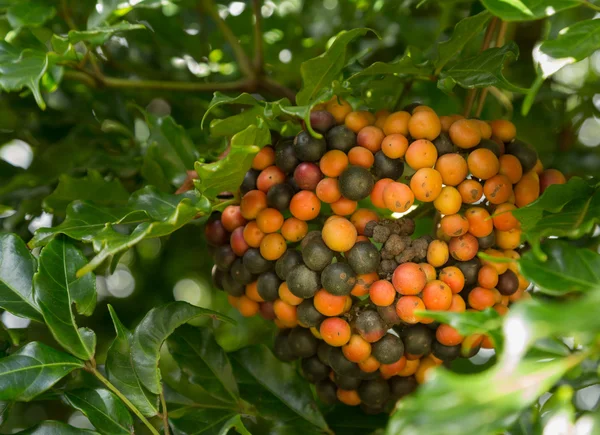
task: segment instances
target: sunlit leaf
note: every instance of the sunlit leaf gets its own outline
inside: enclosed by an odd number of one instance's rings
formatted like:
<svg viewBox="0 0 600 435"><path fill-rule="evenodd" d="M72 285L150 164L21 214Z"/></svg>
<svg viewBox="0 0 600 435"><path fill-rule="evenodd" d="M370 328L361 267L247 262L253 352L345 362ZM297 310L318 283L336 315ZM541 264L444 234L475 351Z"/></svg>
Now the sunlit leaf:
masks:
<svg viewBox="0 0 600 435"><path fill-rule="evenodd" d="M71 406L83 413L100 433L108 435L126 435L134 433L133 426L133 420L127 409L120 399L108 390L99 388L100 389L85 389L69 391L65 393L65 397Z"/></svg>
<svg viewBox="0 0 600 435"><path fill-rule="evenodd" d="M34 0L26 1L27 0L16 3L7 10L7 18L11 26L16 29L21 27L30 26L41 26L55 15L56 11L54 7L41 0Z"/></svg>
<svg viewBox="0 0 600 435"><path fill-rule="evenodd" d="M483 5L491 12L502 19L508 21L519 21L534 20L550 16L561 10L579 6L582 2L575 0L482 0Z"/></svg>
<svg viewBox="0 0 600 435"><path fill-rule="evenodd" d="M98 434L98 432L79 428L57 421L47 420L40 423L32 428L17 432L14 434L21 435L89 435Z"/></svg>
<svg viewBox="0 0 600 435"><path fill-rule="evenodd" d="M96 27L90 30L71 30L68 34L68 39L73 43L82 42L86 42L92 45L102 45L113 35L120 32L147 29L143 24L134 24L124 21L122 21L114 25L98 27Z"/></svg>
<svg viewBox="0 0 600 435"><path fill-rule="evenodd" d="M47 54L42 52L29 49L20 51L10 45L4 41L0 41L0 88L8 92L19 91L26 87L32 92L39 107L42 109L46 109L46 104L41 95L40 84L41 80L47 69L49 64Z"/></svg>

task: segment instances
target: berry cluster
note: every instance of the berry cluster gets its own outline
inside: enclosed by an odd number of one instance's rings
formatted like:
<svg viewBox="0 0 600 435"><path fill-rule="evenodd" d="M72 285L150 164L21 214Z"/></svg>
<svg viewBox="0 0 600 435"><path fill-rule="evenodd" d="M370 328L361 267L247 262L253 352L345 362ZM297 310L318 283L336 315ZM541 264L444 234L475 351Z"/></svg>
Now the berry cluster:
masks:
<svg viewBox="0 0 600 435"><path fill-rule="evenodd" d="M521 227L511 211L533 202L548 185L566 181L558 170L543 170L535 151L517 138L514 124L503 119L489 122L457 116L439 116L428 106L412 105L396 113L353 111L348 103L336 97L311 113L311 127L324 137L317 139L304 130L294 138L281 138L274 147L265 147L256 155L240 189L241 202L210 218L205 233L214 253L214 284L227 292L230 303L245 316L261 315L274 321L281 330L274 345L275 354L285 362L301 358L302 371L325 403L361 404L367 412L379 412L423 382L429 368L495 345L486 335L463 336L450 325L437 323L418 312L427 310L460 312L493 308L503 316L511 303L527 296L528 283L514 263L479 260L479 250L493 257L519 259ZM412 237L416 226L409 217L391 218L409 212L415 203L432 203L438 213L435 236Z"/></svg>

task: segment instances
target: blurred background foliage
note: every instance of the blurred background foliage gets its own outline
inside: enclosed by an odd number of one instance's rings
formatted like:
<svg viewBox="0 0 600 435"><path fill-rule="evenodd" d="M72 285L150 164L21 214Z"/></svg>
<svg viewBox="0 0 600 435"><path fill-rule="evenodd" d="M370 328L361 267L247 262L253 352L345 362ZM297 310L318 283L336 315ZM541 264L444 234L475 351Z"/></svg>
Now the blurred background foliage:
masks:
<svg viewBox="0 0 600 435"><path fill-rule="evenodd" d="M391 62L410 49L414 59L436 59L437 43L448 39L457 21L485 10L480 2L456 0L282 0L217 2L192 0L30 0L1 0L0 35L13 46L21 49L56 44L52 35L66 35L106 19L114 24L122 18L143 28L107 34L98 45L88 35L72 47L78 54L76 63L93 72L85 75L79 69L52 65L40 84L46 108L42 110L29 90L0 94L0 232L15 232L28 242L36 229L61 223L69 201L83 197L112 205L125 203L130 193L150 183L172 194L194 167L177 153L179 135L170 136L159 119L169 114L191 139L193 154L203 161L214 161L224 150L228 141L211 135L200 123L215 90L223 90L223 84L244 80L243 71L219 23L227 25L250 58L256 60L253 6L261 9L265 75L279 85L262 87L251 84L238 90L254 91L269 100L282 98L301 88L300 64L322 53L339 31L360 27L373 28L380 37L370 33L349 45L349 71L357 71L377 61ZM98 358L100 362L115 334L105 303L111 303L127 327L134 326L151 307L176 299L224 312L238 321L238 326L222 324L216 331L217 342L229 352L251 343L268 342L274 333L271 323L258 318L242 319L211 286L210 264L200 219L167 237L144 240L122 256L114 273L98 271L98 307L93 316L80 320L80 325L91 327L98 335ZM483 119L510 118L516 123L520 137L534 145L546 167L555 167L570 175L600 175L600 50L589 57L564 67L542 84L527 115L523 115L525 96L496 89L491 91L481 115ZM433 81L392 77L363 86L350 100L357 107L394 110L416 100L443 114L462 113L467 90L457 87L447 95ZM536 81L535 46L542 40L555 38L561 29L597 14L592 8L572 8L558 12L543 20L509 23L505 39L517 43L521 56L504 70L508 81L526 89ZM56 402L38 402L17 405L2 431L25 427L50 417L85 426L85 417ZM52 344L52 338L44 326L25 321L4 311L1 322L22 342L38 340ZM205 84L203 88L163 89L149 81ZM483 31L466 45L461 56L477 55L483 40ZM38 8L45 13L23 22L15 12L20 7ZM240 112L236 105L217 108L211 116L219 118ZM598 396L577 401L582 410L595 408ZM0 56L7 54L3 45Z"/></svg>

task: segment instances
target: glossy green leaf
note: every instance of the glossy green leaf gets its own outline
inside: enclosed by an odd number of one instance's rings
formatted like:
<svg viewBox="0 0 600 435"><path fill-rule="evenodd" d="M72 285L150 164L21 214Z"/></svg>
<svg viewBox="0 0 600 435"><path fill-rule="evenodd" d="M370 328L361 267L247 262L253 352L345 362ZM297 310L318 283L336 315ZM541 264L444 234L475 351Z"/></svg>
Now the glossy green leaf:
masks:
<svg viewBox="0 0 600 435"><path fill-rule="evenodd" d="M306 128L313 137L320 138L324 137L321 134L314 131L310 123L310 114L316 104L326 102L334 96L334 90L328 87L321 90L318 93L310 104L302 106L289 106L281 105L280 110L285 114L303 120ZM342 93L338 93L338 97L342 97Z"/></svg>
<svg viewBox="0 0 600 435"><path fill-rule="evenodd" d="M230 418L221 428L219 435L227 435L231 429L235 429L235 431L241 435L252 435L245 427L240 415L237 415Z"/></svg>
<svg viewBox="0 0 600 435"><path fill-rule="evenodd" d="M399 434L462 435L468 426L470 433L479 434L497 433L512 424L523 410L536 401L538 397L558 381L563 374L580 362L580 356L548 361L528 360L520 362L516 367L506 370L501 366L473 375L456 374L439 367L433 371L427 383L423 384L414 394L399 401L387 427L386 434L391 435Z"/></svg>
<svg viewBox="0 0 600 435"><path fill-rule="evenodd" d="M84 201L89 200L100 206L113 206L117 205L122 206L126 205L129 198L129 194L122 185L120 181L116 179L107 181L99 172L90 170L87 177L77 178L64 174L59 178L59 183L55 190L44 199L43 206L50 212L56 214L63 214L70 203L75 200L79 200Z"/></svg>
<svg viewBox="0 0 600 435"><path fill-rule="evenodd" d="M232 137L229 152L225 158L213 163L206 164L198 162L194 165L199 178L195 182L196 187L201 193L209 198L214 198L222 192L236 192L242 182L246 171L250 168L254 155L264 146L271 143L271 137L270 132L266 124L262 123L259 125L250 125L244 130L238 133Z"/></svg>
<svg viewBox="0 0 600 435"><path fill-rule="evenodd" d="M427 65L422 65L416 64L410 52L408 52L398 59L391 62L375 62L365 68L349 77L347 81L354 82L356 79L375 76L381 76L383 77L391 75L401 77L418 77L420 78L427 77L433 73L432 68Z"/></svg>
<svg viewBox="0 0 600 435"><path fill-rule="evenodd" d="M177 124L172 117L157 117L144 111L146 123L149 129L150 135L146 142L147 152L160 168L164 175L174 187L178 187L184 182L187 177L187 170L193 169L194 163L199 155L193 143L186 132L181 125Z"/></svg>
<svg viewBox="0 0 600 435"><path fill-rule="evenodd" d="M0 401L0 426L6 422L9 417L13 404L13 402L4 401Z"/></svg>
<svg viewBox="0 0 600 435"><path fill-rule="evenodd" d="M0 400L17 401L29 401L50 388L60 380L73 371L84 367L84 362L65 353L54 349L38 342L31 342L10 356L0 359Z"/></svg>
<svg viewBox="0 0 600 435"><path fill-rule="evenodd" d="M108 380L121 392L147 417L152 417L158 413L158 396L153 395L144 388L136 374L131 356L132 336L131 332L125 328L118 318L112 306L108 305L108 309L115 327L116 333L115 339L108 350L106 360L106 369Z"/></svg>
<svg viewBox="0 0 600 435"><path fill-rule="evenodd" d="M483 5L493 14L506 21L521 21L534 20L550 16L562 10L579 6L582 2L575 0L482 0Z"/></svg>
<svg viewBox="0 0 600 435"><path fill-rule="evenodd" d="M98 434L98 432L78 428L58 421L50 420L46 420L32 428L17 432L14 434L21 435L89 435Z"/></svg>
<svg viewBox="0 0 600 435"><path fill-rule="evenodd" d="M33 277L34 273L37 268L37 263L25 244L19 237L13 234L0 234L0 308L19 316L25 317L39 322L43 322L43 318L33 294Z"/></svg>
<svg viewBox="0 0 600 435"><path fill-rule="evenodd" d="M228 400L239 400L239 390L235 380L230 362L226 354L216 341L212 332L209 328L198 329L188 325L184 325L177 329L168 339L169 351L182 369L189 369L194 374L195 382L199 384L213 395Z"/></svg>
<svg viewBox="0 0 600 435"><path fill-rule="evenodd" d="M174 332L176 328L199 316L207 316L224 321L230 321L228 318L214 311L199 307L180 301L160 306L153 309L144 317L134 331L131 343L131 357L135 371L142 385L154 394L159 394L161 390L161 378L158 366L160 349L164 341Z"/></svg>
<svg viewBox="0 0 600 435"><path fill-rule="evenodd" d="M24 88L28 88L34 96L37 103L41 109L45 109L46 105L41 93L40 84L42 78L46 72L49 64L47 55L44 52L27 49L20 51L15 48L4 41L0 41L0 88L8 92L19 91Z"/></svg>
<svg viewBox="0 0 600 435"><path fill-rule="evenodd" d="M578 22L561 30L556 39L544 41L539 47L540 59L540 67L543 73L545 79L566 65L580 61L594 53L596 50L600 49L600 19L592 19Z"/></svg>
<svg viewBox="0 0 600 435"><path fill-rule="evenodd" d="M183 408L181 409L169 412L169 420L175 429L175 434L221 435L222 433L226 434L228 430L232 428L230 419L234 419L238 414L232 411L217 409L195 408Z"/></svg>
<svg viewBox="0 0 600 435"><path fill-rule="evenodd" d="M522 88L512 84L504 77L503 72L504 64L508 61L514 60L518 57L519 51L517 46L513 41L499 48L490 48L475 56L469 58L461 59L451 67L441 73L438 83L438 87L446 92L450 92L456 85L466 88L474 88L494 86L514 92L522 93L526 93L527 89Z"/></svg>
<svg viewBox="0 0 600 435"><path fill-rule="evenodd" d="M100 388L96 389L85 389L69 391L65 393L65 398L71 406L83 413L100 433L108 435L126 435L134 433L133 426L133 420L127 409L118 397L108 390Z"/></svg>
<svg viewBox="0 0 600 435"><path fill-rule="evenodd" d="M554 240L549 240L542 244L541 248L547 259L543 261L532 251L524 253L519 261L520 271L527 279L533 282L545 293L558 296L574 292L585 292L600 291L600 256L597 252L584 248L578 248L564 241Z"/></svg>
<svg viewBox="0 0 600 435"><path fill-rule="evenodd" d="M576 412L573 402L574 391L569 385L562 385L555 390L552 395L543 405L540 410L539 421L539 425L538 429L540 433L552 431L558 424L565 428L569 428L574 431L575 416Z"/></svg>
<svg viewBox="0 0 600 435"><path fill-rule="evenodd" d="M435 63L436 71L438 74L447 63L456 55L460 52L469 41L480 33L491 17L490 13L485 11L476 15L465 18L458 22L455 27L451 37L438 45L438 57Z"/></svg>
<svg viewBox="0 0 600 435"><path fill-rule="evenodd" d="M84 327L78 328L73 311L73 303L79 314L88 316L93 313L96 303L96 282L94 274L88 274L77 278L77 271L87 264L87 260L80 250L75 247L72 242L63 237L55 239L42 249L39 259L39 268L33 279L36 300L44 317L45 322L55 338L64 348L77 357L84 360L91 360L95 354L96 336L92 330Z"/></svg>
<svg viewBox="0 0 600 435"><path fill-rule="evenodd" d="M85 42L95 46L104 44L110 37L117 33L121 32L146 29L145 25L139 24L134 24L124 21L108 26L96 27L90 30L71 30L68 34L68 39L74 44L78 42Z"/></svg>
<svg viewBox="0 0 600 435"><path fill-rule="evenodd" d="M254 106L260 105L261 102L251 95L247 93L243 93L233 97L224 94L220 92L215 92L211 101L203 116L201 123L201 127L204 127L204 123L208 115L220 106L227 105ZM212 133L212 127L211 130Z"/></svg>
<svg viewBox="0 0 600 435"><path fill-rule="evenodd" d="M327 429L327 423L313 399L312 394L308 385L291 365L283 363L277 359L265 345L258 345L245 348L238 351L232 355L236 362L241 366L263 387L278 398L282 402L299 416L321 429Z"/></svg>
<svg viewBox="0 0 600 435"><path fill-rule="evenodd" d="M96 6L89 16L87 24L88 29L93 29L98 27L109 20L113 17L121 17L123 16L135 8L148 7L159 7L163 4L163 0L137 0L134 2L123 2L120 0L97 0L97 4Z"/></svg>
<svg viewBox="0 0 600 435"><path fill-rule="evenodd" d="M21 27L30 26L41 26L55 15L56 11L54 7L42 0L32 0L28 1L23 1L15 4L7 9L7 18L11 26L16 29Z"/></svg>
<svg viewBox="0 0 600 435"><path fill-rule="evenodd" d="M363 36L372 30L365 28L359 28L346 31L342 31L328 48L326 52L315 58L303 62L301 66L301 73L303 81L303 85L296 97L296 103L299 105L306 105L311 104L323 87L329 87L334 80L338 79L342 70L346 64L347 50L348 44L358 37Z"/></svg>

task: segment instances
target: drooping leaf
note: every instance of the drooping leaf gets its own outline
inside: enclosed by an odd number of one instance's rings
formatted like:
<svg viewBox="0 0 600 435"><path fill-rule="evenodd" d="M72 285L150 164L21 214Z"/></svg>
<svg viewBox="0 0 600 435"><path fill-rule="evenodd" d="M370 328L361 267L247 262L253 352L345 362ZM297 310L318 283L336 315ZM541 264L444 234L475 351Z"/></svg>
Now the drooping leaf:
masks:
<svg viewBox="0 0 600 435"><path fill-rule="evenodd" d="M72 356L54 349L38 342L31 342L13 354L0 360L0 400L17 401L29 401L50 388L61 379L74 370L84 368L84 362Z"/></svg>
<svg viewBox="0 0 600 435"><path fill-rule="evenodd" d="M261 103L253 96L247 93L243 93L233 97L224 94L220 92L215 92L211 101L203 116L201 123L201 127L204 127L204 123L208 115L220 106L225 105L257 106Z"/></svg>
<svg viewBox="0 0 600 435"><path fill-rule="evenodd" d="M41 95L40 84L42 78L46 72L49 64L47 54L43 52L27 49L20 51L10 45L4 41L0 41L0 88L8 92L15 91L19 91L24 88L28 88L34 96L39 107L43 110L47 107Z"/></svg>
<svg viewBox="0 0 600 435"><path fill-rule="evenodd" d="M566 65L580 61L594 53L596 50L600 49L600 19L592 19L578 22L561 30L556 39L544 41L539 48L539 56L538 60L545 79Z"/></svg>
<svg viewBox="0 0 600 435"><path fill-rule="evenodd" d="M154 394L159 394L161 390L160 377L158 366L160 349L164 341L174 332L176 328L199 316L209 316L222 321L230 321L228 318L214 311L192 305L182 301L178 301L154 308L149 312L134 330L131 345L131 357L135 371L142 385Z"/></svg>
<svg viewBox="0 0 600 435"><path fill-rule="evenodd" d="M499 432L511 425L523 410L532 404L542 394L558 381L563 374L581 361L579 355L567 358L549 361L529 360L520 362L516 367L506 370L501 366L474 375L456 374L441 368L434 369L427 383L422 385L414 394L399 401L387 427L386 434L391 435L399 434L462 435L468 426L470 433L485 434Z"/></svg>
<svg viewBox="0 0 600 435"><path fill-rule="evenodd" d="M493 14L506 21L521 21L534 20L550 16L562 10L579 6L582 2L575 0L482 0L483 5Z"/></svg>
<svg viewBox="0 0 600 435"><path fill-rule="evenodd" d="M31 428L23 431L16 432L17 435L91 435L95 434L98 435L98 432L78 428L58 421L50 420L46 420Z"/></svg>
<svg viewBox="0 0 600 435"><path fill-rule="evenodd" d="M65 397L69 404L83 413L100 433L108 435L128 435L134 433L133 426L133 420L127 409L120 399L111 392L105 389L99 388L97 389L85 389L69 391L65 393Z"/></svg>
<svg viewBox="0 0 600 435"><path fill-rule="evenodd" d="M177 329L168 339L168 344L171 354L183 370L189 369L196 379L196 382L213 395L223 399L235 401L239 399L239 392L227 354L223 350L217 343L211 330L207 328L200 329L185 325ZM198 374L203 377L197 379Z"/></svg>
<svg viewBox="0 0 600 435"><path fill-rule="evenodd" d="M313 399L308 385L299 375L291 365L283 363L276 359L269 349L263 345L245 347L232 355L236 362L245 369L252 378L276 397L299 416L321 429L326 430L328 425ZM283 378L286 382L280 382Z"/></svg>
<svg viewBox="0 0 600 435"><path fill-rule="evenodd" d="M310 103L307 105L302 106L298 105L294 106L290 106L282 105L280 108L281 112L290 116L299 118L303 120L306 128L313 137L322 138L322 134L315 132L312 128L310 121L310 113L317 104L325 102L332 98L334 95L334 90L329 87L320 90ZM339 97L343 94L337 91L337 96Z"/></svg>
<svg viewBox="0 0 600 435"><path fill-rule="evenodd" d="M145 25L139 24L134 24L124 21L122 21L116 24L108 26L96 27L90 30L71 30L68 34L68 39L74 44L78 42L86 42L94 46L101 45L105 43L108 39L116 33L127 31L146 29Z"/></svg>
<svg viewBox="0 0 600 435"><path fill-rule="evenodd" d="M21 1L8 8L6 16L11 26L15 29L27 26L41 26L55 15L56 11L54 7L41 0L32 0L28 1Z"/></svg>
<svg viewBox="0 0 600 435"><path fill-rule="evenodd" d="M348 44L358 37L363 36L371 30L366 28L359 28L348 31L344 31L339 34L330 46L325 53L315 58L303 62L301 66L301 73L303 81L303 85L296 97L296 101L298 105L310 105L323 87L330 87L332 82L338 78L346 63L347 48Z"/></svg>
<svg viewBox="0 0 600 435"><path fill-rule="evenodd" d="M460 60L450 68L441 73L438 83L438 87L446 92L450 92L457 84L464 88L474 88L496 86L513 92L526 93L527 89L519 87L509 82L504 76L502 72L506 61L514 60L518 57L519 51L516 43L512 42L498 48L490 48L475 56Z"/></svg>
<svg viewBox="0 0 600 435"><path fill-rule="evenodd" d="M114 324L116 332L116 338L112 343L107 353L106 364L106 370L109 381L120 391L147 417L152 417L158 413L158 396L153 395L145 390L135 372L131 354L132 334L123 325L118 318L112 306L108 305L108 309Z"/></svg>
<svg viewBox="0 0 600 435"><path fill-rule="evenodd" d="M438 45L438 57L435 63L436 71L438 74L442 69L455 55L459 53L470 40L481 32L484 27L491 17L490 13L485 11L476 15L465 18L458 22L455 27L451 37Z"/></svg>
<svg viewBox="0 0 600 435"><path fill-rule="evenodd" d="M196 188L205 196L209 198L214 198L222 192L235 192L241 184L246 171L250 168L254 155L264 146L271 143L271 136L268 128L263 122L259 125L250 125L244 130L238 133L232 137L229 152L225 158L213 163L206 164L197 162L195 168L199 178L195 182Z"/></svg>
<svg viewBox="0 0 600 435"><path fill-rule="evenodd" d="M56 340L67 350L80 359L87 360L93 358L95 352L96 338L95 334L91 329L82 327L78 328L72 309L74 303L77 313L88 316L93 313L96 303L96 280L93 274L77 277L77 271L87 264L86 257L69 241L64 237L55 239L42 249L39 259L39 268L33 279L36 300L44 317L45 322Z"/></svg>
<svg viewBox="0 0 600 435"><path fill-rule="evenodd" d="M39 322L43 322L43 318L33 295L33 276L37 267L35 258L32 255L23 241L17 236L13 234L0 234L0 307L5 310L19 316L25 317Z"/></svg>
<svg viewBox="0 0 600 435"><path fill-rule="evenodd" d="M77 200L84 201L88 200L102 206L108 206L117 205L121 206L126 205L129 198L129 194L118 179L106 181L99 172L93 170L89 172L87 177L79 178L72 177L67 174L63 174L59 179L59 183L55 190L44 199L43 206L50 212L54 214L63 214L67 207L72 201Z"/></svg>
<svg viewBox="0 0 600 435"><path fill-rule="evenodd" d="M160 168L167 179L174 186L179 187L185 180L187 176L187 170L191 170L198 157L198 152L195 148L193 143L186 132L181 125L177 124L171 116L160 117L144 112L146 123L149 129L150 134L146 142L147 149L147 153Z"/></svg>
<svg viewBox="0 0 600 435"><path fill-rule="evenodd" d="M532 281L545 293L558 296L574 292L591 292L600 290L600 256L597 252L583 248L578 248L565 241L555 240L549 240L542 244L541 248L547 259L543 261L532 251L524 253L519 261L520 271L528 280Z"/></svg>

